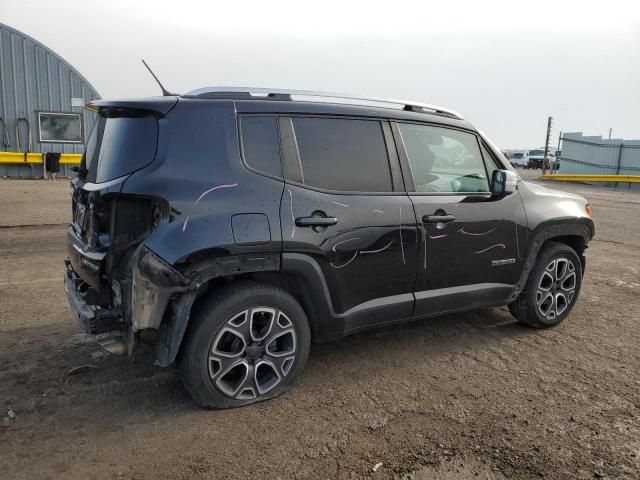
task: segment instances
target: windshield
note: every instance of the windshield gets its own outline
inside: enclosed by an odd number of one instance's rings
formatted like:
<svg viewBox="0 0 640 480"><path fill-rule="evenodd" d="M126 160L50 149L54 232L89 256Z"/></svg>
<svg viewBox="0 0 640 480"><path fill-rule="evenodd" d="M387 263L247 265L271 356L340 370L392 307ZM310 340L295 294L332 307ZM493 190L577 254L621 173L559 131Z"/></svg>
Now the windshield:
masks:
<svg viewBox="0 0 640 480"><path fill-rule="evenodd" d="M530 150L528 154L530 156L544 156L544 151L542 150Z"/></svg>
<svg viewBox="0 0 640 480"><path fill-rule="evenodd" d="M107 116L102 111L87 141L86 149L81 162L81 171L86 176L85 181L97 183L105 182L127 174L144 167L152 161L155 155L158 130L157 120L151 116Z"/></svg>
<svg viewBox="0 0 640 480"><path fill-rule="evenodd" d="M524 153L513 153L512 156L512 158L517 159L522 159L524 155L522 154Z"/></svg>

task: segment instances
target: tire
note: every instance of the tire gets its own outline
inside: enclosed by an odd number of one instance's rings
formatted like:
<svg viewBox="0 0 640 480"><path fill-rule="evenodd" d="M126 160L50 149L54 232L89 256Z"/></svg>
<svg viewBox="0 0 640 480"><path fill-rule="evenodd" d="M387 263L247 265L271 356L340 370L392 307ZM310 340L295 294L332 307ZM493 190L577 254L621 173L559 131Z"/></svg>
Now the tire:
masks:
<svg viewBox="0 0 640 480"><path fill-rule="evenodd" d="M539 253L535 266L528 279L526 286L514 303L509 305L510 312L517 320L526 325L536 328L545 328L552 327L563 321L571 311L577 300L581 289L582 273L582 265L579 257L575 251L566 244L555 242L548 242Z"/></svg>
<svg viewBox="0 0 640 480"><path fill-rule="evenodd" d="M193 315L178 363L179 374L186 389L197 404L206 408L220 409L238 407L277 397L290 389L295 380L303 370L309 353L311 335L306 314L297 301L285 291L272 285L248 281L235 283L215 291L199 305Z"/></svg>

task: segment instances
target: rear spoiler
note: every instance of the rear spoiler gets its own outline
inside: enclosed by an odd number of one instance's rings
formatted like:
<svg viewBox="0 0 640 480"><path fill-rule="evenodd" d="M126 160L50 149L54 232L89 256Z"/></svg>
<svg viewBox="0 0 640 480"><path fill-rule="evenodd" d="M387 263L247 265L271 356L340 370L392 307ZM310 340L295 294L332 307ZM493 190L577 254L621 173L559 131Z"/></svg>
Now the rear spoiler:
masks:
<svg viewBox="0 0 640 480"><path fill-rule="evenodd" d="M110 110L115 111L131 110L141 113L150 113L161 116L166 114L178 103L178 97L171 96L165 97L153 97L137 99L115 100L97 100L87 103L84 108L97 113Z"/></svg>

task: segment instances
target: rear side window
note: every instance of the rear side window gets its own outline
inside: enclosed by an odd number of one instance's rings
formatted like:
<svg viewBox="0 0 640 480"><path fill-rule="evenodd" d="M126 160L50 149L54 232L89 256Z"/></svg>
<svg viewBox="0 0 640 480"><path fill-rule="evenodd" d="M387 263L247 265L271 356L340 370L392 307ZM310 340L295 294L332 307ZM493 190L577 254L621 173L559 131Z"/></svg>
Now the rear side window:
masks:
<svg viewBox="0 0 640 480"><path fill-rule="evenodd" d="M108 117L101 113L87 142L86 150L81 164L86 171L86 181L96 183L105 182L125 175L135 171L149 164L155 156L158 132L157 120L151 116L128 116Z"/></svg>
<svg viewBox="0 0 640 480"><path fill-rule="evenodd" d="M392 192L392 185L388 156L381 123L377 121L310 117L294 117L293 124L304 184L314 187L335 191Z"/></svg>
<svg viewBox="0 0 640 480"><path fill-rule="evenodd" d="M277 117L275 116L245 116L240 119L240 127L244 160L249 167L261 172L278 177L282 177L280 150Z"/></svg>

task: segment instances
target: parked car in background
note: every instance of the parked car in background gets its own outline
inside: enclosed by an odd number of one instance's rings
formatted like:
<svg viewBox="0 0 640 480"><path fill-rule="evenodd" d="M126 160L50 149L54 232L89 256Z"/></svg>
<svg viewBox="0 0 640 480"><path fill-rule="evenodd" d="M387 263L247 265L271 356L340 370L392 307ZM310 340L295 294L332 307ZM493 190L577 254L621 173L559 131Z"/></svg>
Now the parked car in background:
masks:
<svg viewBox="0 0 640 480"><path fill-rule="evenodd" d="M311 342L334 340L356 332L454 312L505 305L519 322L535 328L553 327L566 318L578 299L585 263L584 251L595 230L586 199L521 180L491 141L457 113L443 108L417 103L284 90L204 88L180 96L94 101L86 106L98 117L72 186L72 224L68 227L65 287L75 319L88 334L104 334L99 340L110 352L131 355L139 341L156 344L155 364L164 368L176 362L184 385L197 404L211 408L239 407L285 393L304 369Z"/></svg>
<svg viewBox="0 0 640 480"><path fill-rule="evenodd" d="M526 165L525 158L525 154L521 152L516 152L512 153L509 159L512 166L515 167L523 167Z"/></svg>

